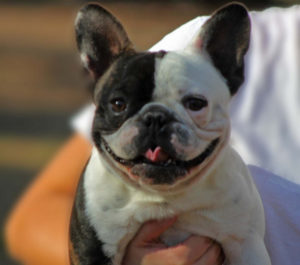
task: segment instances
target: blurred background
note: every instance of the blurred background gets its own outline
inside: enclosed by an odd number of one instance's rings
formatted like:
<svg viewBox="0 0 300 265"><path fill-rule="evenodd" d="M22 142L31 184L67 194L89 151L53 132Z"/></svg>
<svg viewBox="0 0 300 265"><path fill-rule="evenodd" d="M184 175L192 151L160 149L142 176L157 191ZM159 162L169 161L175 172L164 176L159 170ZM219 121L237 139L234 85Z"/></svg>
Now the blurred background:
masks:
<svg viewBox="0 0 300 265"><path fill-rule="evenodd" d="M73 31L73 22L77 11L85 1L65 0L40 0L24 1L0 0L0 188L0 224L2 228L8 213L21 194L24 189L53 156L59 147L71 134L70 120L90 99L86 88L87 82L80 65L75 43ZM167 33L196 16L209 14L216 8L229 1L208 0L188 1L155 1L140 0L138 1L101 1L102 5L107 8L118 17L125 27L131 39L136 45L138 49L146 49L150 47ZM288 6L300 3L300 0L251 0L242 2L246 4L250 10L259 10L272 6ZM1 228L0 264L8 265L17 263L10 260L5 253L5 245Z"/></svg>

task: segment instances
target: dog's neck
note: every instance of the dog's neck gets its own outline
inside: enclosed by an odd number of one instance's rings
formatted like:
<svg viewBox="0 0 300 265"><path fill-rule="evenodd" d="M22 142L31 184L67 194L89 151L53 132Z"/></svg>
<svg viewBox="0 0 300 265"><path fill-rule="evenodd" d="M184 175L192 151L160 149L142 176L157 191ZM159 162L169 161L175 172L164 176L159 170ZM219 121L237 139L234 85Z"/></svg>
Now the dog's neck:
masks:
<svg viewBox="0 0 300 265"><path fill-rule="evenodd" d="M87 170L85 182L86 188L94 190L101 186L103 181L107 185L108 181L111 189L120 189L121 193L125 192L132 195L129 197L140 196L144 198L151 198L151 200L164 200L164 198L170 199L179 197L183 194L189 193L192 190L197 189L201 190L206 188L214 183L219 182L223 175L234 175L233 173L237 166L238 160L235 158L236 154L234 150L230 146L226 146L218 156L218 158L214 161L213 165L206 169L201 176L195 176L188 182L182 184L175 188L171 186L168 188L155 190L154 188L150 188L143 186L128 185L129 183L125 179L121 177L112 169L110 164L103 160L100 155L98 150L94 147ZM228 170L233 171L229 173Z"/></svg>

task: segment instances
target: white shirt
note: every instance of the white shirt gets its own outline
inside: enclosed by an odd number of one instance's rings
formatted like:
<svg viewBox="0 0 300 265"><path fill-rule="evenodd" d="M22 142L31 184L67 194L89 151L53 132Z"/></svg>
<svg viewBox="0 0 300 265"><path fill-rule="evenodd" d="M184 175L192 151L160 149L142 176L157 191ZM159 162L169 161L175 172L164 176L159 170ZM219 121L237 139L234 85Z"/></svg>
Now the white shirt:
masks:
<svg viewBox="0 0 300 265"><path fill-rule="evenodd" d="M266 218L266 233L265 240L273 265L295 265L300 264L300 5L285 9L271 8L261 12L251 12L251 21L252 26L250 47L245 59L245 81L238 93L233 99L231 108L232 126L232 143L234 147L240 154L246 163L254 165L249 167L261 196L264 205ZM161 41L152 47L149 51L184 49L195 36L208 17L197 17L164 37ZM73 120L74 127L85 135L90 135L94 106L89 106Z"/></svg>

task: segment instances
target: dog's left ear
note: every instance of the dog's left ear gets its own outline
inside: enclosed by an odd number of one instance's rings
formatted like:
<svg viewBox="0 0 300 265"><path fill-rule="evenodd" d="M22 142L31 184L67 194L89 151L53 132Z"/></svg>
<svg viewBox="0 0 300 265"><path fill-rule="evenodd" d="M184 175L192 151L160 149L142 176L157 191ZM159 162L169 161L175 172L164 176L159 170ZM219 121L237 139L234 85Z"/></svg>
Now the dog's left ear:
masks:
<svg viewBox="0 0 300 265"><path fill-rule="evenodd" d="M133 46L120 22L109 12L98 4L96 3L92 3L83 7L78 13L75 23L76 38L78 49L79 49L84 67L88 70L95 80L99 79L119 55L126 52L134 52Z"/></svg>
<svg viewBox="0 0 300 265"><path fill-rule="evenodd" d="M211 17L202 27L201 31L194 44L194 45L198 51L207 53L215 66L227 80L227 84L230 90L231 95L234 95L244 80L244 56L249 47L250 35L250 28L251 28L249 16L246 8L242 5L238 3L231 3L217 10Z"/></svg>

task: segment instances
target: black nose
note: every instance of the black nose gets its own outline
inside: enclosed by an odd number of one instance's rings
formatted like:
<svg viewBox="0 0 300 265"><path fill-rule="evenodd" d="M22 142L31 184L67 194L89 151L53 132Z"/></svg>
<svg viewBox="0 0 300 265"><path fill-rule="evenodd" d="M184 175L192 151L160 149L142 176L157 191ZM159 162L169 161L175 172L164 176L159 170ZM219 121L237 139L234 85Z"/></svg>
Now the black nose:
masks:
<svg viewBox="0 0 300 265"><path fill-rule="evenodd" d="M167 118L166 114L165 114L161 112L149 112L144 115L143 119L145 126L150 128L151 127L160 128L166 124L167 122Z"/></svg>
<svg viewBox="0 0 300 265"><path fill-rule="evenodd" d="M145 145L143 151L148 150L150 147L153 151L157 146L161 146L165 152L169 153L173 152L170 142L170 135L173 131L172 124L177 121L173 113L166 108L159 106L153 105L143 110L141 114L139 122L142 128L142 139L139 140Z"/></svg>

